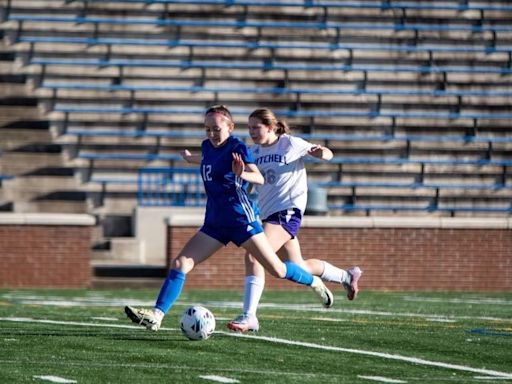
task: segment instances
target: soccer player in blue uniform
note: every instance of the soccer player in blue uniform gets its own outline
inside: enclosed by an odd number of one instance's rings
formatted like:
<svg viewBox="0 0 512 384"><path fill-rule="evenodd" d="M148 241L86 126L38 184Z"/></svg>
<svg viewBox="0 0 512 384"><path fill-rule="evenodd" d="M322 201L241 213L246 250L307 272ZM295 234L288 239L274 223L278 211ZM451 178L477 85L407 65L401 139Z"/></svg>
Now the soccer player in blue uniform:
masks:
<svg viewBox="0 0 512 384"><path fill-rule="evenodd" d="M161 288L153 309L125 307L125 312L132 321L154 331L159 329L163 318L180 295L186 276L194 267L207 259L217 251L230 242L242 247L256 258L261 265L272 275L278 278L284 278L297 283L310 286L319 297L325 307L331 307L333 300L332 294L319 278L310 274L292 262L282 262L273 250L258 220L257 209L253 201L249 198L247 190L249 183L264 184L264 178L254 163L254 159L243 141L231 135L234 128L234 123L230 111L224 106L212 106L205 112L205 127L207 139L202 142L201 156L193 155L188 151L181 153L185 160L192 163L200 163L202 177L207 197L207 201L204 224L171 262L171 269Z"/></svg>

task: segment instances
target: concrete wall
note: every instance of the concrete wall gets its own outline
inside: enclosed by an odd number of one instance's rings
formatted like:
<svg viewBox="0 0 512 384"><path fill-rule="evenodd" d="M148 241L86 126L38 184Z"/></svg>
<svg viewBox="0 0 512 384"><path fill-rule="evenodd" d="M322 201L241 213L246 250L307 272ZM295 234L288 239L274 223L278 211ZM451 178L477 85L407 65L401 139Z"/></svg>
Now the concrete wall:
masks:
<svg viewBox="0 0 512 384"><path fill-rule="evenodd" d="M441 291L512 291L512 219L446 218L377 217L345 218L306 217L299 234L303 255L307 258L319 258L345 269L354 264L360 265L364 272L360 285L362 289L404 291L426 290ZM186 287L210 289L220 288L241 290L243 282L243 250L230 244L199 266L187 276ZM202 218L177 214L170 217L167 230L168 242L168 262L177 254L185 243L201 225ZM293 283L276 279L267 274L267 287L271 289L298 289Z"/></svg>
<svg viewBox="0 0 512 384"><path fill-rule="evenodd" d="M78 214L23 214L1 213L0 218L0 287L18 288L41 287L59 287L80 288L89 287L91 278L90 252L92 227L96 223L93 216Z"/></svg>
<svg viewBox="0 0 512 384"><path fill-rule="evenodd" d="M136 207L133 214L134 220L135 236L138 246L140 261L142 263L157 265L166 265L166 249L167 221L168 217L174 214L183 214L187 216L191 215L202 220L204 213L204 208L157 207Z"/></svg>

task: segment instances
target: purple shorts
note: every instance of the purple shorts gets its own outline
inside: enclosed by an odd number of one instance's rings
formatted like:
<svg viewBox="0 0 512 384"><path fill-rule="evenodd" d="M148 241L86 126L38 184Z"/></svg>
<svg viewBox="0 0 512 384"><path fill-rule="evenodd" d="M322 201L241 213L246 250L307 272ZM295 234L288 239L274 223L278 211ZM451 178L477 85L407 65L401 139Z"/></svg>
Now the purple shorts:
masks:
<svg viewBox="0 0 512 384"><path fill-rule="evenodd" d="M302 214L300 210L296 208L284 210L272 214L261 222L281 225L291 236L292 239L296 237L301 224Z"/></svg>

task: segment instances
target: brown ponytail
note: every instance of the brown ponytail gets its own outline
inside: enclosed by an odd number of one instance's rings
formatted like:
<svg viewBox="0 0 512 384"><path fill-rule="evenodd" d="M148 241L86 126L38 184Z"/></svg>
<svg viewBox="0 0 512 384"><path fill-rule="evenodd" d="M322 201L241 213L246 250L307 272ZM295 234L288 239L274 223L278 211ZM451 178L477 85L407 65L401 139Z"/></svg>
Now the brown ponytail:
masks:
<svg viewBox="0 0 512 384"><path fill-rule="evenodd" d="M250 115L249 118L256 118L260 120L263 125L267 126L272 127L274 131L278 136L283 134L290 133L290 129L287 123L283 120L278 120L270 109L264 108L254 110Z"/></svg>

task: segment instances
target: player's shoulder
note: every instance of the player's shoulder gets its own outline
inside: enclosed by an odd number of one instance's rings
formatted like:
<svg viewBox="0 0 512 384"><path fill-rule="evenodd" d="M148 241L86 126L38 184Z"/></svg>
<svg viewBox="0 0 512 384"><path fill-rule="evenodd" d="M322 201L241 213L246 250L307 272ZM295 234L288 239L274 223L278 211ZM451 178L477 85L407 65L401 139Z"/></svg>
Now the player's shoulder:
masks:
<svg viewBox="0 0 512 384"><path fill-rule="evenodd" d="M302 138L296 136L288 135L290 134L286 134L282 135L282 137L289 146L296 148L301 148L310 147L312 144Z"/></svg>
<svg viewBox="0 0 512 384"><path fill-rule="evenodd" d="M247 147L244 141L238 137L233 135L230 135L228 139L228 144L234 147L241 146Z"/></svg>

